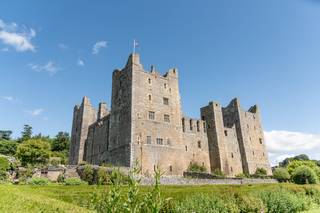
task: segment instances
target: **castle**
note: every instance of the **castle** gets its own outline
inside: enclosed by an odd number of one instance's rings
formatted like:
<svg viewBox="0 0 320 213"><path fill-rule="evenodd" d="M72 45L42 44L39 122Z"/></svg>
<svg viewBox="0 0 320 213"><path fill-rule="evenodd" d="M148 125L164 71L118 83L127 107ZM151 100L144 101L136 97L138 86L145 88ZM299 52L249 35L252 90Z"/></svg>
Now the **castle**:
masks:
<svg viewBox="0 0 320 213"><path fill-rule="evenodd" d="M257 105L253 106L247 111L242 109L238 99L233 99L227 107L223 107L218 103L212 102L201 108L201 119L195 119L183 116L180 97L177 69L170 69L166 74L161 75L152 66L150 71L145 71L138 54L131 54L124 68L113 72L112 81L112 94L111 111L107 108L106 103L100 103L97 111L90 103L88 98L84 97L81 104L74 107L69 163L75 165L83 161L96 165L107 163L118 166L133 167L137 161L143 174L150 174L157 168L169 175L182 175L191 163L196 163L205 167L208 172L218 169L231 177L241 173L254 174L257 168L264 168L270 176L271 170L266 150L259 109Z"/></svg>

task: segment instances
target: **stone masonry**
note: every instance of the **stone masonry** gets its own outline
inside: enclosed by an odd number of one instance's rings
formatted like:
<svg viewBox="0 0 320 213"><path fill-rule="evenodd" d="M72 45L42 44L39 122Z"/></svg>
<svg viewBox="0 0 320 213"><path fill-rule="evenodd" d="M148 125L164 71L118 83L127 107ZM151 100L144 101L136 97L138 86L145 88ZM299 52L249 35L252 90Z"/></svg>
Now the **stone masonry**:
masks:
<svg viewBox="0 0 320 213"><path fill-rule="evenodd" d="M94 109L88 98L84 97L80 106L76 105L74 109L69 163L74 166L82 161L97 165L104 163L109 163L116 166L132 167L138 164L142 169L141 173L145 175L151 175L157 167L167 175L182 175L191 163L195 163L205 166L209 172L219 169L231 177L241 173L253 174L257 168L265 168L270 176L271 170L265 144L259 109L256 105L246 111L241 108L238 99L233 99L227 107L222 107L219 103L211 102L201 109L201 119L195 119L184 116L182 112L178 78L178 70L174 68L162 75L153 67L147 72L143 67L138 54L131 54L123 70L114 70L112 80L112 99L110 112L105 103L100 103L98 110Z"/></svg>

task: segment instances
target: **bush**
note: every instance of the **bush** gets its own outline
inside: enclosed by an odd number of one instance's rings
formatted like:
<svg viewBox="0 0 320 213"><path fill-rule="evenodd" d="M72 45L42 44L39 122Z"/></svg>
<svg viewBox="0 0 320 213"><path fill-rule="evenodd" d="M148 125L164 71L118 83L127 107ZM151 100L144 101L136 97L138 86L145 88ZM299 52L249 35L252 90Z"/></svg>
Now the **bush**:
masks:
<svg viewBox="0 0 320 213"><path fill-rule="evenodd" d="M320 176L320 168L315 161L307 161L293 160L295 161L291 161L287 167L287 169L290 175L292 176L293 173L295 169L301 166L306 166L310 168L317 174L319 180Z"/></svg>
<svg viewBox="0 0 320 213"><path fill-rule="evenodd" d="M320 191L318 189L314 188L306 188L305 190L305 194L310 198L314 201L313 202L319 205L320 205Z"/></svg>
<svg viewBox="0 0 320 213"><path fill-rule="evenodd" d="M246 174L242 173L238 174L234 177L239 178L246 178L250 177Z"/></svg>
<svg viewBox="0 0 320 213"><path fill-rule="evenodd" d="M0 155L0 171L5 171L9 170L10 166L10 163L8 159L4 157L1 157Z"/></svg>
<svg viewBox="0 0 320 213"><path fill-rule="evenodd" d="M257 168L255 172L252 176L252 177L257 178L266 178L267 177L267 173L266 169L262 168Z"/></svg>
<svg viewBox="0 0 320 213"><path fill-rule="evenodd" d="M188 167L187 171L190 172L205 172L207 171L205 166L199 165L199 164L195 162L191 162Z"/></svg>
<svg viewBox="0 0 320 213"><path fill-rule="evenodd" d="M59 174L58 179L57 177L57 182L60 183L64 183L65 182L65 178L63 174Z"/></svg>
<svg viewBox="0 0 320 213"><path fill-rule="evenodd" d="M225 177L225 174L223 173L224 172L219 169L215 169L212 173L214 176L221 177Z"/></svg>
<svg viewBox="0 0 320 213"><path fill-rule="evenodd" d="M101 185L105 185L109 184L110 180L110 176L107 173L106 169L102 167L101 166L98 170L97 174L98 178L98 184Z"/></svg>
<svg viewBox="0 0 320 213"><path fill-rule="evenodd" d="M282 168L276 168L273 173L273 177L279 181L280 182L286 182L290 180L290 175L287 170L288 169Z"/></svg>
<svg viewBox="0 0 320 213"><path fill-rule="evenodd" d="M0 141L0 154L12 156L15 155L17 148L18 143L17 143L13 141Z"/></svg>
<svg viewBox="0 0 320 213"><path fill-rule="evenodd" d="M6 182L8 179L8 173L6 171L2 170L0 170L0 184L2 182Z"/></svg>
<svg viewBox="0 0 320 213"><path fill-rule="evenodd" d="M318 178L314 170L309 167L305 166L300 166L295 169L292 174L292 181L297 184L315 184L318 182Z"/></svg>
<svg viewBox="0 0 320 213"><path fill-rule="evenodd" d="M27 182L27 184L34 185L48 185L49 183L49 179L47 178L36 177L29 179Z"/></svg>
<svg viewBox="0 0 320 213"><path fill-rule="evenodd" d="M92 166L88 164L86 164L85 166L84 164L83 174L82 172L81 179L83 180L89 183L89 184L93 184L93 176L94 172Z"/></svg>
<svg viewBox="0 0 320 213"><path fill-rule="evenodd" d="M79 178L68 178L64 180L64 184L67 185L73 186L76 185L85 185L88 183L84 181L83 181Z"/></svg>
<svg viewBox="0 0 320 213"><path fill-rule="evenodd" d="M266 208L263 202L260 198L248 195L247 195L236 193L234 196L236 200L236 203L240 211L244 213L249 212L255 213L266 212Z"/></svg>
<svg viewBox="0 0 320 213"><path fill-rule="evenodd" d="M39 164L41 165L46 164L49 158L50 152L50 144L47 142L41 139L31 139L24 142L18 146L17 152L16 154L20 161L22 165L22 166L26 166L28 164L35 165Z"/></svg>
<svg viewBox="0 0 320 213"><path fill-rule="evenodd" d="M291 213L303 211L308 210L310 206L310 202L307 201L304 197L298 196L282 189L282 190L265 191L261 193L260 192L260 197L263 201L268 210L268 213Z"/></svg>

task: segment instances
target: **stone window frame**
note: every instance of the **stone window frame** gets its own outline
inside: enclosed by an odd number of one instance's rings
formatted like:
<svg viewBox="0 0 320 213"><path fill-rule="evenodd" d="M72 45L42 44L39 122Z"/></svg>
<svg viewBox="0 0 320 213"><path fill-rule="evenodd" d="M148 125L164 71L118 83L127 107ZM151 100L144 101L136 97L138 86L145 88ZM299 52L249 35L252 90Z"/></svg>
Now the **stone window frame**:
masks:
<svg viewBox="0 0 320 213"><path fill-rule="evenodd" d="M149 120L155 120L155 112L153 111L149 111L149 112L148 116Z"/></svg>
<svg viewBox="0 0 320 213"><path fill-rule="evenodd" d="M197 146L200 150L202 147L201 141L199 140L198 139Z"/></svg>
<svg viewBox="0 0 320 213"><path fill-rule="evenodd" d="M164 122L169 123L170 123L170 115L168 114L164 114Z"/></svg>
<svg viewBox="0 0 320 213"><path fill-rule="evenodd" d="M156 138L156 144L159 145L163 145L163 138Z"/></svg>
<svg viewBox="0 0 320 213"><path fill-rule="evenodd" d="M169 105L169 98L165 97L163 97L163 104L165 105Z"/></svg>
<svg viewBox="0 0 320 213"><path fill-rule="evenodd" d="M152 142L152 137L151 136L147 136L146 144L147 142L147 144L151 144Z"/></svg>

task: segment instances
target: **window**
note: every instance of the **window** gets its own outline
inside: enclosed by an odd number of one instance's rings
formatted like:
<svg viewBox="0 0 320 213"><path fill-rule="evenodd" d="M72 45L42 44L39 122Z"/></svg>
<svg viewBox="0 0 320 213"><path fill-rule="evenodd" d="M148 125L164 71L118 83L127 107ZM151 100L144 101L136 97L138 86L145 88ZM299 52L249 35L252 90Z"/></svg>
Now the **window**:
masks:
<svg viewBox="0 0 320 213"><path fill-rule="evenodd" d="M231 152L231 157L234 158L233 152L232 154Z"/></svg>
<svg viewBox="0 0 320 213"><path fill-rule="evenodd" d="M167 88L167 84L165 82L164 86L165 90Z"/></svg>
<svg viewBox="0 0 320 213"><path fill-rule="evenodd" d="M149 100L150 102L151 100L151 95L148 96Z"/></svg>
<svg viewBox="0 0 320 213"><path fill-rule="evenodd" d="M259 138L260 145L261 144L263 143L262 138Z"/></svg>
<svg viewBox="0 0 320 213"><path fill-rule="evenodd" d="M165 105L169 105L169 99L164 97L163 100L163 104Z"/></svg>
<svg viewBox="0 0 320 213"><path fill-rule="evenodd" d="M188 147L186 145L185 147L185 151L188 151Z"/></svg>
<svg viewBox="0 0 320 213"><path fill-rule="evenodd" d="M204 132L206 132L206 123L204 121L203 126Z"/></svg>
<svg viewBox="0 0 320 213"><path fill-rule="evenodd" d="M158 145L163 145L163 139L161 138L157 138L156 141Z"/></svg>
<svg viewBox="0 0 320 213"><path fill-rule="evenodd" d="M252 151L254 157L255 153L253 150L253 153Z"/></svg>
<svg viewBox="0 0 320 213"><path fill-rule="evenodd" d="M167 145L171 145L171 142L169 138L167 140Z"/></svg>
<svg viewBox="0 0 320 213"><path fill-rule="evenodd" d="M185 131L185 120L186 119L182 118L182 127L184 133Z"/></svg>
<svg viewBox="0 0 320 213"><path fill-rule="evenodd" d="M152 141L151 136L147 136L147 144L151 144Z"/></svg>
<svg viewBox="0 0 320 213"><path fill-rule="evenodd" d="M191 119L190 118L189 124L190 122L190 129L192 132L193 128L193 123Z"/></svg>
<svg viewBox="0 0 320 213"><path fill-rule="evenodd" d="M198 141L198 148L201 149L201 141Z"/></svg>
<svg viewBox="0 0 320 213"><path fill-rule="evenodd" d="M154 120L155 118L155 112L151 111L149 111L149 118L150 120Z"/></svg>
<svg viewBox="0 0 320 213"><path fill-rule="evenodd" d="M233 168L232 167L230 168L231 172L233 172Z"/></svg>
<svg viewBox="0 0 320 213"><path fill-rule="evenodd" d="M148 83L151 84L151 80L152 79L148 78Z"/></svg>
<svg viewBox="0 0 320 213"><path fill-rule="evenodd" d="M228 133L226 129L224 132L225 136L228 136Z"/></svg>
<svg viewBox="0 0 320 213"><path fill-rule="evenodd" d="M169 124L170 120L170 116L167 114L165 114L164 117L164 122L168 122Z"/></svg>
<svg viewBox="0 0 320 213"><path fill-rule="evenodd" d="M200 131L199 122L198 120L196 124L197 126L197 132L199 132Z"/></svg>
<svg viewBox="0 0 320 213"><path fill-rule="evenodd" d="M172 172L173 170L171 164L169 167L169 171Z"/></svg>

